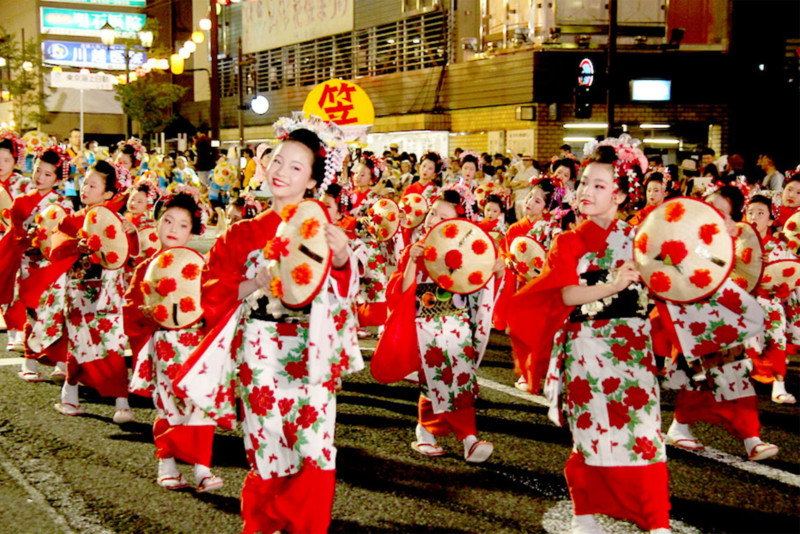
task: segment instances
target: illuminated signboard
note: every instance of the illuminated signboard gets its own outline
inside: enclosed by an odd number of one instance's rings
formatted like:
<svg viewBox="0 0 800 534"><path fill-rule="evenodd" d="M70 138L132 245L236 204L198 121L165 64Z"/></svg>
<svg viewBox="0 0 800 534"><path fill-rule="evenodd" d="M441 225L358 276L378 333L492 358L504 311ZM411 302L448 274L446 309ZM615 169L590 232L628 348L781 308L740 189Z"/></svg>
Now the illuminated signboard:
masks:
<svg viewBox="0 0 800 534"><path fill-rule="evenodd" d="M594 66L590 59L585 58L579 63L579 68L578 85L583 86L589 87L593 84L594 74Z"/></svg>
<svg viewBox="0 0 800 534"><path fill-rule="evenodd" d="M67 35L101 37L101 29L106 21L118 31L122 37L135 38L135 33L144 26L146 18L145 14L103 12L99 11L88 11L52 8L40 8L41 31L43 34L58 35Z"/></svg>
<svg viewBox="0 0 800 534"><path fill-rule="evenodd" d="M72 3L88 5L99 5L121 7L129 7L142 8L146 7L146 0L44 0L47 1L61 3Z"/></svg>
<svg viewBox="0 0 800 534"><path fill-rule="evenodd" d="M48 64L72 67L108 70L125 70L125 47L121 45L113 45L109 48L99 43L70 42L45 40L42 44L43 61ZM136 50L130 50L129 69L133 70L146 62L147 56L144 51Z"/></svg>

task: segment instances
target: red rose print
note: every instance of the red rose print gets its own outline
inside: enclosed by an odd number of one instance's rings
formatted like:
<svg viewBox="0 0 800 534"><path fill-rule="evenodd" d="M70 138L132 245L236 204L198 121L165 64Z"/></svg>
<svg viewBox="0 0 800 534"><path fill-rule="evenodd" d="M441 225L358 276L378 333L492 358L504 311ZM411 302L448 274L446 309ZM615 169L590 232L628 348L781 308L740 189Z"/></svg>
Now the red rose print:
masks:
<svg viewBox="0 0 800 534"><path fill-rule="evenodd" d="M334 318L335 326L337 330L342 330L346 321L348 314L346 310L342 309Z"/></svg>
<svg viewBox="0 0 800 534"><path fill-rule="evenodd" d="M645 389L637 386L631 386L625 391L624 404L636 410L641 410L649 401L649 397Z"/></svg>
<svg viewBox="0 0 800 534"><path fill-rule="evenodd" d="M453 371L451 367L446 367L442 369L440 377L441 381L448 386L452 384L454 376Z"/></svg>
<svg viewBox="0 0 800 534"><path fill-rule="evenodd" d="M272 389L267 386L255 387L248 395L248 402L253 413L258 416L266 416L273 406L276 400Z"/></svg>
<svg viewBox="0 0 800 534"><path fill-rule="evenodd" d="M291 410L294 403L294 399L286 398L281 398L278 402L279 409L282 417L286 416Z"/></svg>
<svg viewBox="0 0 800 534"><path fill-rule="evenodd" d="M301 379L307 375L307 364L305 360L296 361L288 362L285 366L286 371L293 379L297 380Z"/></svg>
<svg viewBox="0 0 800 534"><path fill-rule="evenodd" d="M47 300L46 298L46 306L48 306L49 307L53 305L55 301L55 295L51 293L48 296Z"/></svg>
<svg viewBox="0 0 800 534"><path fill-rule="evenodd" d="M729 345L738 340L739 334L738 330L734 326L727 324L723 324L716 328L713 333L713 340L721 346Z"/></svg>
<svg viewBox="0 0 800 534"><path fill-rule="evenodd" d="M649 438L645 437L635 437L635 444L631 451L638 454L645 460L651 460L656 456L657 450L653 443Z"/></svg>
<svg viewBox="0 0 800 534"><path fill-rule="evenodd" d="M481 255L488 250L488 246L485 241L481 239L477 239L472 243L471 248L473 252L477 255Z"/></svg>
<svg viewBox="0 0 800 534"><path fill-rule="evenodd" d="M474 396L471 391L466 390L461 392L454 398L453 402L453 406L454 410L467 409L471 407L474 402Z"/></svg>
<svg viewBox="0 0 800 534"><path fill-rule="evenodd" d="M711 284L712 280L710 274L710 270L704 269L695 269L693 275L689 279L692 284L702 289L706 287Z"/></svg>
<svg viewBox="0 0 800 534"><path fill-rule="evenodd" d="M467 345L463 350L465 356L471 360L475 360L477 356L477 352L473 346L471 345Z"/></svg>
<svg viewBox="0 0 800 534"><path fill-rule="evenodd" d="M285 421L283 424L283 433L286 440L286 446L292 449L297 441L297 432L298 426L295 422Z"/></svg>
<svg viewBox="0 0 800 534"><path fill-rule="evenodd" d="M471 273L468 278L468 282L473 285L478 286L482 285L484 281L483 279L483 275L480 271L476 271L472 273Z"/></svg>
<svg viewBox="0 0 800 534"><path fill-rule="evenodd" d="M252 370L247 363L243 363L238 366L239 378L242 384L247 387L251 384L253 376Z"/></svg>
<svg viewBox="0 0 800 534"><path fill-rule="evenodd" d="M621 382L620 378L614 377L609 377L602 381L603 392L605 395L609 395L617 390Z"/></svg>
<svg viewBox="0 0 800 534"><path fill-rule="evenodd" d="M424 250L424 259L429 262L433 262L438 258L438 254L437 249L433 246L427 246Z"/></svg>
<svg viewBox="0 0 800 534"><path fill-rule="evenodd" d="M182 277L186 280L194 280L199 276L200 272L200 268L197 264L189 263L182 268L181 273Z"/></svg>
<svg viewBox="0 0 800 534"><path fill-rule="evenodd" d="M727 308L737 314L741 314L743 312L741 299L738 293L731 289L725 289L717 301L719 304Z"/></svg>
<svg viewBox="0 0 800 534"><path fill-rule="evenodd" d="M439 367L445 364L445 358L443 350L439 347L435 346L431 346L425 353L424 357L426 365L432 368Z"/></svg>
<svg viewBox="0 0 800 534"><path fill-rule="evenodd" d="M185 297L181 299L179 304L181 312L186 313L192 312L196 310L195 302L192 297Z"/></svg>
<svg viewBox="0 0 800 534"><path fill-rule="evenodd" d="M163 297L165 297L177 289L177 283L175 279L170 277L166 277L159 280L156 286L156 291Z"/></svg>
<svg viewBox="0 0 800 534"><path fill-rule="evenodd" d="M584 430L588 429L592 427L592 421L590 412L585 412L579 416L576 422L576 427L579 429Z"/></svg>
<svg viewBox="0 0 800 534"><path fill-rule="evenodd" d="M300 407L298 412L298 416L296 420L297 424L303 428L308 428L317 421L318 417L318 412L312 405L307 404Z"/></svg>
<svg viewBox="0 0 800 534"><path fill-rule="evenodd" d="M458 234L458 227L454 224L449 224L444 226L443 233L446 238L451 239L455 238Z"/></svg>
<svg viewBox="0 0 800 534"><path fill-rule="evenodd" d="M178 339L179 343L185 347L193 348L199 345L201 335L198 333L186 332L182 332Z"/></svg>
<svg viewBox="0 0 800 534"><path fill-rule="evenodd" d="M458 269L462 266L463 262L463 257L460 251L455 249L448 251L445 255L445 264L450 270L454 271Z"/></svg>
<svg viewBox="0 0 800 534"><path fill-rule="evenodd" d="M636 238L635 245L636 249L642 254L646 254L648 246L648 236L646 233L642 233Z"/></svg>
<svg viewBox="0 0 800 534"><path fill-rule="evenodd" d="M701 342L695 345L692 349L692 355L699 357L708 354L715 352L720 348L718 344L710 340L702 340Z"/></svg>
<svg viewBox="0 0 800 534"><path fill-rule="evenodd" d="M699 322L692 322L689 326L692 336L696 337L704 333L706 329L705 323Z"/></svg>
<svg viewBox="0 0 800 534"><path fill-rule="evenodd" d="M681 219L685 212L685 209L682 203L680 201L669 204L666 208L665 211L665 217L668 222L677 222Z"/></svg>
<svg viewBox="0 0 800 534"><path fill-rule="evenodd" d="M164 269L170 266L174 261L174 255L168 252L159 256L158 263L158 268Z"/></svg>
<svg viewBox="0 0 800 534"><path fill-rule="evenodd" d="M626 424L630 422L630 417L628 413L628 407L624 404L618 401L610 400L607 405L610 426L619 429L623 428Z"/></svg>
<svg viewBox="0 0 800 534"><path fill-rule="evenodd" d="M614 336L619 338L623 338L627 341L629 341L635 336L635 332L630 326L626 325L619 325L614 328Z"/></svg>
<svg viewBox="0 0 800 534"><path fill-rule="evenodd" d="M625 362L630 360L634 357L631 353L631 347L621 344L613 344L611 348L612 348L612 354L617 360L621 362Z"/></svg>
<svg viewBox="0 0 800 534"><path fill-rule="evenodd" d="M102 343L102 339L101 334L97 329L92 328L90 331L91 343L94 345L99 345Z"/></svg>
<svg viewBox="0 0 800 534"><path fill-rule="evenodd" d="M153 371L151 363L149 359L144 359L139 366L138 377L143 380L152 380Z"/></svg>
<svg viewBox="0 0 800 534"><path fill-rule="evenodd" d="M716 224L712 223L708 223L710 224L705 224L700 227L699 234L700 239L706 244L709 245L711 244L713 240L715 235L719 233L719 229Z"/></svg>
<svg viewBox="0 0 800 534"><path fill-rule="evenodd" d="M457 386L462 387L469 383L471 376L469 373L460 373L457 378Z"/></svg>
<svg viewBox="0 0 800 534"><path fill-rule="evenodd" d="M665 264L670 265L677 266L684 260L688 253L688 252L684 243L676 240L672 240L662 243L659 256Z"/></svg>
<svg viewBox="0 0 800 534"><path fill-rule="evenodd" d="M106 333L110 331L113 326L113 322L106 318L101 318L98 322L98 328L102 333Z"/></svg>
<svg viewBox="0 0 800 534"><path fill-rule="evenodd" d="M655 271L657 272L652 273L649 280L649 284L652 290L656 293L664 293L668 291L671 287L671 281L668 275L660 271Z"/></svg>
<svg viewBox="0 0 800 534"><path fill-rule="evenodd" d="M769 312L767 323L772 323L777 322L781 320L781 313L776 310L773 310Z"/></svg>
<svg viewBox="0 0 800 534"><path fill-rule="evenodd" d="M156 353L159 360L167 362L173 359L175 355L174 347L168 342L164 340L160 340L156 342Z"/></svg>
<svg viewBox="0 0 800 534"><path fill-rule="evenodd" d="M566 387L567 391L567 402L572 405L583 406L591 400L593 396L590 383L585 379L578 377L570 382Z"/></svg>
<svg viewBox="0 0 800 534"><path fill-rule="evenodd" d="M46 336L51 338L55 337L60 334L60 328L56 325L50 325L46 330Z"/></svg>

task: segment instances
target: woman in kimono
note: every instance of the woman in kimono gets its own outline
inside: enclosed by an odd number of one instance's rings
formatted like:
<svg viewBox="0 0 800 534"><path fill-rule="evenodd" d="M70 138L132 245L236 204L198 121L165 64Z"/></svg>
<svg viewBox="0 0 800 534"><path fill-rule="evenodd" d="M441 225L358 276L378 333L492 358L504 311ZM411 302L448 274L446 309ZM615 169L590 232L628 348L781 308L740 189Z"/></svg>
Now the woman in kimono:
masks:
<svg viewBox="0 0 800 534"><path fill-rule="evenodd" d="M584 221L578 228L556 236L541 275L524 286L512 300L511 308L520 312L508 316L515 357L532 385L539 382L552 345L552 353L545 390L551 403L551 418L562 424L564 415L572 433L573 450L564 470L573 503L573 532L599 532L594 513L633 521L646 531L665 532L669 531L669 504L665 444L662 438L657 370L650 344L650 325L647 315L648 295L633 264L633 228L616 216L627 199L630 167L636 162L618 160L613 146L602 145L585 168L576 195Z"/></svg>
<svg viewBox="0 0 800 534"><path fill-rule="evenodd" d="M463 443L465 461L472 463L485 462L493 452L493 444L477 438L476 417L474 404L478 394L477 371L488 341L495 298L496 276L502 280L503 264L499 258L494 267L494 276L483 289L468 295L458 295L437 288L422 266L425 247L424 240L412 244L404 250L396 272L392 275L387 292L387 300L391 307L417 311L412 315L393 314L394 320L408 321L405 340L416 345L421 356L420 385L421 390L418 402L418 423L415 430L416 440L410 445L414 450L426 456L442 456L446 451L437 443L437 436L446 436L452 433ZM423 224L427 232L441 221L465 216L472 207L475 199L463 195L454 189L445 189L432 206ZM435 293L435 307L428 306L427 299Z"/></svg>
<svg viewBox="0 0 800 534"><path fill-rule="evenodd" d="M177 468L176 458L193 465L193 472L196 491L201 493L221 488L224 481L210 471L215 422L189 401L175 396L172 379L200 342L202 336L200 323L180 329L167 329L160 327L153 317L153 310L145 305L142 283L148 268L154 259L150 258L138 266L126 294L123 312L125 332L129 339L136 364L133 371L129 389L131 393L152 397L156 410L156 418L153 427L154 440L158 462L157 485L170 490L180 489L189 485ZM192 186L180 185L161 199L156 207L157 229L162 252L175 247L184 247L192 235L203 235L203 217L199 191ZM183 268L179 275L190 280L200 276L200 270L187 269L191 265Z"/></svg>
<svg viewBox="0 0 800 534"><path fill-rule="evenodd" d="M424 154L421 159L419 165L419 179L407 187L402 194L404 196L411 193L416 193L421 195L429 201L437 195L439 191L439 187L436 182L442 167L442 161L440 156L436 152L429 151Z"/></svg>
<svg viewBox="0 0 800 534"><path fill-rule="evenodd" d="M382 197L372 189L375 184L376 184L380 170L377 158L371 157L363 157L356 162L352 169L352 175L351 179L352 183L350 215L356 218L366 216L368 209Z"/></svg>
<svg viewBox="0 0 800 534"><path fill-rule="evenodd" d="M45 267L49 262L40 249L36 233L37 223L41 213L52 204L59 204L67 214L71 209L71 203L55 191L56 183L68 176L69 161L63 152L51 149L43 152L36 163L33 178L34 190L17 197L11 206L11 225L9 231L0 241L0 257L4 258L0 271L0 306L8 306L5 318L9 329L23 333L28 322L35 326L40 315L47 315L49 306L53 312L60 312L64 296L56 303L59 291L47 291L48 298L37 307L29 309L25 306L21 292L22 281L29 277L33 269ZM43 381L39 368L39 355L31 351L25 343L24 351L26 358L19 373L20 378L32 382ZM42 358L42 362L52 366L59 362L61 367L54 372L54 378L63 378L66 355L63 342L56 351L51 351L48 358ZM55 321L51 333L55 339L61 338L63 321ZM25 338L31 333L28 327Z"/></svg>
<svg viewBox="0 0 800 534"><path fill-rule="evenodd" d="M337 126L299 118L281 119L275 126L279 142L267 168L267 182L274 199L271 209L231 227L212 247L203 277L203 305L206 324L212 327L175 380L176 387L224 428L232 428L236 413L236 397L240 402L246 454L251 469L244 482L241 498L244 533L284 531L295 532L325 532L330 522L335 482L336 449L334 442L336 406L335 379L363 367L350 306L358 288L357 269L348 249L346 232L332 224L313 228L324 233L332 252L332 266L312 304L300 310L287 309L280 300L282 281L272 278L267 268L268 258L282 257L286 244L276 233L283 217L289 218L299 202L322 184L327 185L342 162L344 146L335 136Z"/></svg>

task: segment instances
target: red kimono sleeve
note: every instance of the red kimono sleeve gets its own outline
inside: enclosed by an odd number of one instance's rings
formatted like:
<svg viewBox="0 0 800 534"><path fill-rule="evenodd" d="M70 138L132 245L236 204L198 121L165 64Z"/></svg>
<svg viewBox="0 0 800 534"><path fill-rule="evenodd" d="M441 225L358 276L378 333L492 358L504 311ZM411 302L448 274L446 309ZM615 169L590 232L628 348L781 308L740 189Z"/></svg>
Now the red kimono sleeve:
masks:
<svg viewBox="0 0 800 534"><path fill-rule="evenodd" d="M515 364L520 374L526 378L529 390L536 393L541 390L541 382L546 374L554 336L563 325L574 307L564 305L561 290L565 287L579 284L577 272L577 261L584 253L584 245L575 232L567 232L556 236L541 274L527 283L511 298L508 320Z"/></svg>
<svg viewBox="0 0 800 534"><path fill-rule="evenodd" d="M141 351L158 327L153 320L148 318L141 312L140 307L144 305L143 294L141 290L141 284L150 262L149 259L136 267L130 284L124 296L125 301L122 309L124 329L126 335L129 339L130 346L134 357Z"/></svg>
<svg viewBox="0 0 800 534"><path fill-rule="evenodd" d="M10 227L0 240L0 257L2 261L0 265L0 305L7 305L13 300L15 280L21 265L22 256L31 244L24 230L24 222L29 216L42 197L36 191L33 195L29 194L18 197L14 200L11 208Z"/></svg>
<svg viewBox="0 0 800 534"><path fill-rule="evenodd" d="M389 310L383 333L379 339L372 357L370 368L373 376L378 382L387 383L399 381L412 372L418 371L421 365L416 329L416 279L406 291L402 290L404 272L409 260L410 245L403 251L396 270L392 275L388 283L386 297Z"/></svg>

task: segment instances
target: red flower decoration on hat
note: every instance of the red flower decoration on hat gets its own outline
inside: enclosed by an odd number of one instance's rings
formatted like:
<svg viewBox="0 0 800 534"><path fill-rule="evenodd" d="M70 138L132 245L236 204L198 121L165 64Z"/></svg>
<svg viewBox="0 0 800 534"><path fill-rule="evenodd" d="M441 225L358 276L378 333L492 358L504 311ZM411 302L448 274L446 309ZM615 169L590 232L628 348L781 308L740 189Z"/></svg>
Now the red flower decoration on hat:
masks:
<svg viewBox="0 0 800 534"><path fill-rule="evenodd" d="M540 257L536 257L533 259L533 263L534 267L541 270L544 264L543 259Z"/></svg>
<svg viewBox="0 0 800 534"><path fill-rule="evenodd" d="M786 229L790 231L794 231L797 229L797 225L795 221L791 221L786 224Z"/></svg>
<svg viewBox="0 0 800 534"><path fill-rule="evenodd" d="M800 245L797 241L791 240L788 242L788 246L792 251L796 251L798 247Z"/></svg>
<svg viewBox="0 0 800 534"><path fill-rule="evenodd" d="M795 267L786 267L788 268L784 268L782 272L783 276L787 278L790 277L794 275L796 271Z"/></svg>
<svg viewBox="0 0 800 534"><path fill-rule="evenodd" d="M152 292L151 284L149 282L143 281L140 284L140 289L144 295L150 295Z"/></svg>
<svg viewBox="0 0 800 534"><path fill-rule="evenodd" d="M445 264L451 271L455 271L461 267L463 263L463 257L460 251L455 249L448 251L445 255Z"/></svg>
<svg viewBox="0 0 800 534"><path fill-rule="evenodd" d="M748 287L748 283L747 281L744 277L738 276L733 279L733 282L746 291Z"/></svg>
<svg viewBox="0 0 800 534"><path fill-rule="evenodd" d="M157 305L153 311L153 315L157 322L164 323L169 317L169 313L167 309L164 305Z"/></svg>
<svg viewBox="0 0 800 534"><path fill-rule="evenodd" d="M278 261L282 257L286 257L289 253L288 246L290 242L287 238L276 236L273 240L268 241L264 249L265 257L270 260L274 260Z"/></svg>
<svg viewBox="0 0 800 534"><path fill-rule="evenodd" d="M98 216L96 211L92 211L88 214L89 222L92 224L97 224L97 218Z"/></svg>
<svg viewBox="0 0 800 534"><path fill-rule="evenodd" d="M397 218L397 213L395 212L391 212L387 214L387 220L391 222L394 222Z"/></svg>
<svg viewBox="0 0 800 534"><path fill-rule="evenodd" d="M710 271L706 269L696 269L693 274L689 279L691 283L697 287L704 288L711 284L712 280L710 275Z"/></svg>
<svg viewBox="0 0 800 534"><path fill-rule="evenodd" d="M112 225L108 225L105 229L105 233L108 238L113 240L116 236L116 228Z"/></svg>
<svg viewBox="0 0 800 534"><path fill-rule="evenodd" d="M437 285L446 290L449 290L454 284L453 280L449 275L441 274L437 279Z"/></svg>
<svg viewBox="0 0 800 534"><path fill-rule="evenodd" d="M186 280L194 280L199 276L200 272L200 268L197 264L189 263L182 268L181 273L182 277Z"/></svg>
<svg viewBox="0 0 800 534"><path fill-rule="evenodd" d="M517 249L519 252L524 254L527 250L528 247L527 242L523 241L522 241L517 245Z"/></svg>
<svg viewBox="0 0 800 534"><path fill-rule="evenodd" d="M280 216L283 221L287 221L292 218L295 214L297 210L297 205L289 205L284 207L280 214Z"/></svg>
<svg viewBox="0 0 800 534"><path fill-rule="evenodd" d="M87 242L87 246L93 251L99 251L102 246L101 240L99 236L94 234L88 238Z"/></svg>
<svg viewBox="0 0 800 534"><path fill-rule="evenodd" d="M410 204L404 204L406 203L402 204L401 209L407 214L411 214L413 208L412 207Z"/></svg>
<svg viewBox="0 0 800 534"><path fill-rule="evenodd" d="M458 234L458 229L457 225L453 224L447 224L443 229L443 233L446 238L451 239L455 238Z"/></svg>
<svg viewBox="0 0 800 534"><path fill-rule="evenodd" d="M384 238L384 239L388 237L389 236L389 232L387 228L381 228L380 227L379 232L380 237Z"/></svg>
<svg viewBox="0 0 800 534"><path fill-rule="evenodd" d="M424 248L424 258L426 261L433 262L438 258L438 254L437 249L431 245Z"/></svg>
<svg viewBox="0 0 800 534"><path fill-rule="evenodd" d="M305 239L309 239L314 237L318 232L320 227L320 223L317 219L309 218L304 221L301 226L300 230L301 236Z"/></svg>
<svg viewBox="0 0 800 534"><path fill-rule="evenodd" d="M152 242L154 242L158 241L158 237L156 233L154 232L152 232L148 234L148 240Z"/></svg>
<svg viewBox="0 0 800 534"><path fill-rule="evenodd" d="M681 219L685 212L685 208L681 202L676 202L668 205L665 209L665 217L668 222L677 222Z"/></svg>
<svg viewBox="0 0 800 534"><path fill-rule="evenodd" d="M381 224L383 220L383 216L379 214L372 214L372 221L375 225L379 225Z"/></svg>
<svg viewBox="0 0 800 534"><path fill-rule="evenodd" d="M312 271L307 263L303 263L294 268L291 273L292 278L297 285L302 286L308 285L311 281L312 277Z"/></svg>
<svg viewBox="0 0 800 534"><path fill-rule="evenodd" d="M478 286L482 285L484 281L483 278L483 274L479 271L475 271L470 274L468 278L468 282L474 286Z"/></svg>
<svg viewBox="0 0 800 534"><path fill-rule="evenodd" d="M156 291L163 297L165 297L177 289L177 283L175 279L170 277L166 277L160 280L159 280L156 286Z"/></svg>
<svg viewBox="0 0 800 534"><path fill-rule="evenodd" d="M195 311L196 309L195 303L192 297L185 297L180 300L179 305L180 309L183 313L187 313Z"/></svg>
<svg viewBox="0 0 800 534"><path fill-rule="evenodd" d="M707 245L711 244L713 240L715 235L719 233L719 229L716 224L712 223L708 223L710 224L705 224L700 227L699 234L700 239Z"/></svg>
<svg viewBox="0 0 800 534"><path fill-rule="evenodd" d="M648 235L645 233L641 233L637 238L635 242L636 249L642 254L646 254L648 245Z"/></svg>
<svg viewBox="0 0 800 534"><path fill-rule="evenodd" d="M662 243L659 259L668 265L677 266L684 260L688 253L685 245L683 242L675 240L671 240Z"/></svg>
<svg viewBox="0 0 800 534"><path fill-rule="evenodd" d="M282 298L284 295L282 283L279 277L276 276L271 280L270 285L270 290L273 296L277 298Z"/></svg>
<svg viewBox="0 0 800 534"><path fill-rule="evenodd" d="M650 276L649 283L652 290L657 293L663 293L667 291L671 288L671 281L669 276L663 272L657 271Z"/></svg>
<svg viewBox="0 0 800 534"><path fill-rule="evenodd" d="M110 251L106 256L106 260L109 265L113 265L117 263L119 259L119 257L117 253L113 251Z"/></svg>
<svg viewBox="0 0 800 534"><path fill-rule="evenodd" d="M165 253L160 256L158 260L158 267L162 269L166 269L168 267L173 264L174 260L173 254L169 253Z"/></svg>
<svg viewBox="0 0 800 534"><path fill-rule="evenodd" d="M742 251L741 258L742 262L747 265L751 263L753 256L753 249L749 247Z"/></svg>
<svg viewBox="0 0 800 534"><path fill-rule="evenodd" d="M485 241L481 239L477 239L472 243L471 248L474 253L479 256L483 254L488 250L488 246Z"/></svg>
<svg viewBox="0 0 800 534"><path fill-rule="evenodd" d="M515 270L521 274L527 274L529 271L529 267L527 263L520 261L515 264Z"/></svg>

